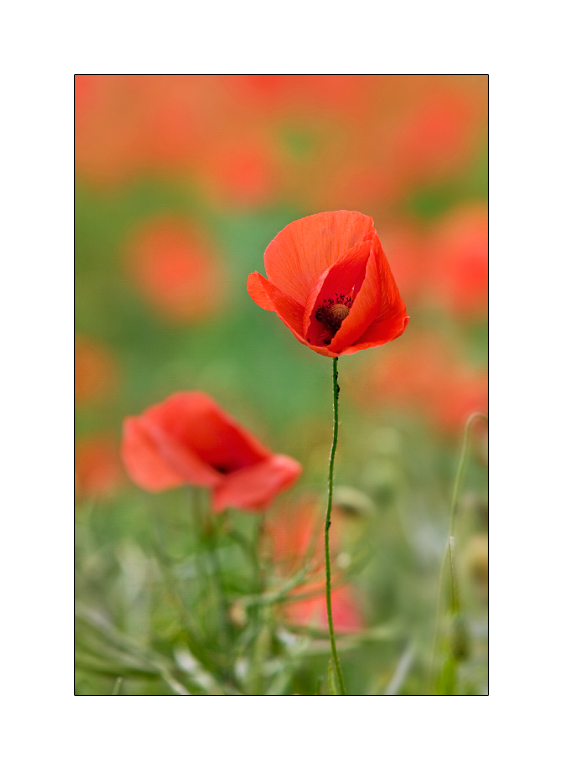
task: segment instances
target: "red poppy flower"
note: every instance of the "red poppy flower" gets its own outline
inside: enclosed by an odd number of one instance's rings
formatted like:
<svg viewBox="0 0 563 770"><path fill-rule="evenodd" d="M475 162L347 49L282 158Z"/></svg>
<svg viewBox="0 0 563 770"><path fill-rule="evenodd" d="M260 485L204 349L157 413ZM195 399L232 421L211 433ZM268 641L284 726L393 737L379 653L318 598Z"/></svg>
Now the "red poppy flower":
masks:
<svg viewBox="0 0 563 770"><path fill-rule="evenodd" d="M256 438L231 418L205 393L193 391L175 393L160 403L150 407L137 417L129 417L124 420L124 431L121 451L124 464L132 480L145 490L156 492L185 484L208 487L212 490L212 509L217 513L230 506L251 511L262 511L277 494L292 485L301 472L301 466L290 457L273 454L258 442Z"/></svg>
<svg viewBox="0 0 563 770"><path fill-rule="evenodd" d="M125 247L129 271L139 291L161 316L172 322L191 323L212 315L224 303L226 291L226 277L216 256L214 247L206 232L188 225L173 217L161 217L145 223L134 233Z"/></svg>
<svg viewBox="0 0 563 770"><path fill-rule="evenodd" d="M77 440L75 448L75 470L76 492L77 497L106 497L111 495L119 485L122 480L123 474L119 460L118 443L113 437L102 433L84 437Z"/></svg>
<svg viewBox="0 0 563 770"><path fill-rule="evenodd" d="M284 608L284 615L290 623L328 629L328 623L326 601L324 590L324 581L320 581L315 584L309 584L297 590L293 591L292 595L305 594L312 592L318 592L318 596L309 596L301 600L287 602ZM331 595L332 613L335 630L342 632L356 632L362 630L365 625L355 594L350 585L343 585L332 590Z"/></svg>
<svg viewBox="0 0 563 770"><path fill-rule="evenodd" d="M471 204L455 209L439 223L430 242L430 251L432 259L428 272L431 282L429 289L429 295L447 309L462 316L472 318L486 315L488 302L488 210L486 204Z"/></svg>
<svg viewBox="0 0 563 770"><path fill-rule="evenodd" d="M303 565L310 548L313 546L310 568L314 572L319 569L324 570L324 535L322 517L322 507L317 499L307 495L278 509L274 515L268 517L265 530L273 562L282 574L289 574L300 569ZM331 550L333 557L340 547L342 522L338 510L334 507L331 528Z"/></svg>
<svg viewBox="0 0 563 770"><path fill-rule="evenodd" d="M77 174L86 183L104 186L126 182L140 174L149 173L184 174L198 157L203 142L208 136L213 117L206 108L209 103L209 80L200 76L122 75L84 75L76 77L76 98L75 151Z"/></svg>
<svg viewBox="0 0 563 770"><path fill-rule="evenodd" d="M235 206L250 207L264 204L272 198L278 185L280 160L275 145L259 132L250 132L245 125L231 125L228 137L212 135L206 145L202 147L197 164L197 173L207 196L218 206Z"/></svg>
<svg viewBox="0 0 563 770"><path fill-rule="evenodd" d="M115 392L119 379L117 363L111 351L99 342L92 339L80 336L75 336L75 399L78 404L88 404L111 396Z"/></svg>
<svg viewBox="0 0 563 770"><path fill-rule="evenodd" d="M322 511L315 498L302 497L291 505L285 505L268 519L265 532L272 559L277 571L283 575L290 575L303 567L309 551L313 545L307 583L292 590L290 601L283 604L283 613L288 622L297 625L311 625L321 628L328 628L325 592L325 578L320 576L324 570L324 538L321 520ZM353 588L347 584L332 589L332 605L334 625L338 631L357 631L365 626ZM342 537L342 528L345 523L335 507L331 529L331 559L337 555ZM335 579L338 574L337 565L333 564ZM302 593L304 598L298 598Z"/></svg>
<svg viewBox="0 0 563 770"><path fill-rule="evenodd" d="M437 335L427 336L419 334L410 338L409 343L401 350L390 351L385 358L384 364L374 368L370 366L355 386L359 403L372 404L375 397L378 408L387 405L392 405L426 418L444 433L458 436L466 420L472 412L488 413L488 377L486 368L475 368L461 358L458 350Z"/></svg>
<svg viewBox="0 0 563 770"><path fill-rule="evenodd" d="M463 76L459 78L435 75L422 78L414 76L401 79L402 96L393 115L393 130L387 151L398 175L406 181L426 183L452 175L466 167L474 159L486 140L487 122L487 80L481 76L474 79Z"/></svg>
<svg viewBox="0 0 563 770"><path fill-rule="evenodd" d="M362 106L370 89L370 81L374 76L325 75L250 75L222 75L223 80L228 89L233 91L239 104L243 104L245 110L251 110L256 107L260 108L269 115L293 115L297 112L301 114L340 111L345 117Z"/></svg>
<svg viewBox="0 0 563 770"><path fill-rule="evenodd" d="M256 271L249 276L247 286L250 296L263 309L274 311L299 341L322 355L334 357L381 345L394 339L404 332L409 319L375 229L372 218L357 212L337 211L317 214L290 223L276 236L266 249L264 257L267 280Z"/></svg>

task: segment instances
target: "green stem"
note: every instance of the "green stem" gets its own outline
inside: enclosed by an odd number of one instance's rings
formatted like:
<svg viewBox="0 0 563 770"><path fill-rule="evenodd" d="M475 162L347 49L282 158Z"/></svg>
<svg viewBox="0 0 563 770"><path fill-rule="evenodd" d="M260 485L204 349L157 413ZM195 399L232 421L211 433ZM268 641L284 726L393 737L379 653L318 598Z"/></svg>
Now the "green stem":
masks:
<svg viewBox="0 0 563 770"><path fill-rule="evenodd" d="M330 454L328 484L328 499L325 523L325 556L326 578L326 593L327 615L333 661L341 694L345 695L345 690L336 647L332 614L331 591L331 575L329 541L329 531L331 523L331 515L333 491L333 476L335 455L338 435L338 398L339 392L337 363L338 359L336 356L333 360L333 389L334 407L333 440Z"/></svg>

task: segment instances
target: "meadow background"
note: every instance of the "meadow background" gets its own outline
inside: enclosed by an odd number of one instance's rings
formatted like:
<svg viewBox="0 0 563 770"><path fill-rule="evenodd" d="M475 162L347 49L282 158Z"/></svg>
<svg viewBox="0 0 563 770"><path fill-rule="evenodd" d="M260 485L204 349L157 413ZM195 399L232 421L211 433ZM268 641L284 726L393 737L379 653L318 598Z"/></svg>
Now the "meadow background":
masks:
<svg viewBox="0 0 563 770"><path fill-rule="evenodd" d="M407 332L394 343L340 358L341 430L336 460L337 510L341 565L352 566L348 591L357 630L338 644L350 694L483 694L487 692L487 432L481 424L473 427L455 524L460 596L467 634L453 680L446 675L448 618L441 612L436 675L428 684L439 570L446 542L452 492L466 418L474 411L487 412L487 76L238 76L82 76L76 76L76 500L77 694L110 694L121 677L120 694L171 694L174 681L191 692L220 692L221 666L200 659L181 617L186 608L211 651L218 633L204 578L196 570L205 547L192 517L193 499L183 489L150 496L129 482L118 458L122 420L178 390L205 390L274 451L290 455L303 464L303 475L266 516L273 526L324 500L333 416L330 361L299 344L274 314L259 309L246 293L246 278L254 269L263 272L263 251L275 234L292 220L325 210L349 209L372 216L411 319ZM221 546L233 639L241 648L238 672L248 692L326 694L328 646L321 630L279 613L268 620L271 636L262 644L261 670L245 680L245 633L260 624L240 610L252 572L233 543L224 539ZM256 517L232 512L230 526L252 539L258 526ZM180 602L163 573L168 568L180 587Z"/></svg>

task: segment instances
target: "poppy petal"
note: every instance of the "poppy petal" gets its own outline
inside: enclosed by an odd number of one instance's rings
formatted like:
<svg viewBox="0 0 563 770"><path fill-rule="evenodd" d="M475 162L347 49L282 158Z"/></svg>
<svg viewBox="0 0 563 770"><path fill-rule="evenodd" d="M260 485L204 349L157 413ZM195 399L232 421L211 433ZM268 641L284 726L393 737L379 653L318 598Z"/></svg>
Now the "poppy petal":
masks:
<svg viewBox="0 0 563 770"><path fill-rule="evenodd" d="M345 355L352 354L361 350L382 345L395 339L402 335L407 327L410 317L406 315L406 308L405 312L395 317L386 319L382 321L378 320L372 323L360 338L352 345L342 350L339 355Z"/></svg>
<svg viewBox="0 0 563 770"><path fill-rule="evenodd" d="M372 218L358 212L348 211L333 211L312 215L295 221L287 225L271 242L265 250L264 261L267 276L283 293L304 306L313 287L319 276L329 267L337 261L356 244L362 241L374 228Z"/></svg>
<svg viewBox="0 0 563 770"><path fill-rule="evenodd" d="M225 476L219 485L213 490L212 507L214 512L220 512L229 507L233 507L246 510L260 511L267 507L275 495L292 485L301 472L301 465L290 457L282 455L274 455L260 463Z"/></svg>
<svg viewBox="0 0 563 770"><path fill-rule="evenodd" d="M369 257L366 266L364 279L355 298L349 314L342 323L341 327L334 336L329 346L332 351L338 352L347 347L358 339L378 316L380 311L382 292L382 286L376 258L377 245L381 248L378 237L372 243Z"/></svg>
<svg viewBox="0 0 563 770"><path fill-rule="evenodd" d="M142 428L153 443L160 456L166 461L170 468L181 476L184 483L199 486L207 486L215 484L220 480L221 474L210 465L203 461L190 447L180 443L172 436L155 423L146 419L142 424Z"/></svg>
<svg viewBox="0 0 563 770"><path fill-rule="evenodd" d="M379 278L381 289L381 302L378 314L378 320L383 320L397 315L399 310L405 314L405 306L403 301L400 296L398 288L387 258L377 236L377 241L378 247L374 251L379 271Z"/></svg>
<svg viewBox="0 0 563 770"><path fill-rule="evenodd" d="M146 428L142 417L138 418L131 417L124 420L123 439L121 449L121 454L124 465L131 479L140 487L148 491L157 492L179 486L188 482L186 476L188 460L183 464L171 464L170 459L166 452L162 453L162 448ZM196 462L195 473L188 472L189 477L196 476L196 481L191 483L197 483L197 479L202 477L197 473L199 469Z"/></svg>
<svg viewBox="0 0 563 770"><path fill-rule="evenodd" d="M283 322L301 342L306 344L303 335L303 306L289 296L287 296L278 288L260 274L256 272L249 276L249 282L251 277L255 276L252 283L253 291L259 283L260 289L266 297L279 317ZM251 297L254 299L252 292Z"/></svg>
<svg viewBox="0 0 563 770"><path fill-rule="evenodd" d="M161 403L149 408L142 415L149 420L151 425L159 427L163 431L162 442L168 437L179 447L195 456L203 466L209 469L215 479L217 472L221 474L233 472L266 459L271 453L247 430L219 407L215 401L205 393L197 391L175 393Z"/></svg>
<svg viewBox="0 0 563 770"><path fill-rule="evenodd" d="M319 307L326 301L331 301L340 294L353 297L363 284L370 252L371 242L365 240L350 249L346 254L320 276L309 295L305 308L304 317L304 325L308 341L317 342L327 335L327 330L321 322L316 319L315 314ZM355 300L349 315L351 315L356 303ZM344 321L343 326L348 320L349 316Z"/></svg>
<svg viewBox="0 0 563 770"><path fill-rule="evenodd" d="M381 323L391 318L406 315L406 309L400 296L388 262L377 235L375 235L364 281L347 318L343 322L341 328L334 337L329 347L335 352L342 351L359 341L373 322L377 321Z"/></svg>
<svg viewBox="0 0 563 770"><path fill-rule="evenodd" d="M269 298L264 289L262 283L263 277L256 271L255 271L249 275L247 281L247 291L256 304L264 310L275 311L275 305Z"/></svg>

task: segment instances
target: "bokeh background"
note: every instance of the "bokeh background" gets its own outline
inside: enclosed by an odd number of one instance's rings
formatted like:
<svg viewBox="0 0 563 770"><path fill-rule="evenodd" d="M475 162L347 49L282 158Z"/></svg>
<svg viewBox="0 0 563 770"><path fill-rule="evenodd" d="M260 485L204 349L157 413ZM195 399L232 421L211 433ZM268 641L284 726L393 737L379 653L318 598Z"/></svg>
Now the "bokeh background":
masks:
<svg viewBox="0 0 563 770"><path fill-rule="evenodd" d="M467 416L487 410L488 85L486 76L215 75L211 76L82 75L76 76L76 488L77 600L135 638L163 646L180 660L169 618L151 579L151 544L155 526L173 534L170 551L180 561L189 527L180 490L150 497L128 481L118 457L122 419L179 390L205 390L274 451L294 456L304 467L303 477L268 516L274 522L324 498L332 425L331 361L300 345L275 316L256 307L245 290L246 278L254 269L263 272L263 249L288 222L319 211L349 209L372 216L411 319L404 336L387 345L340 358L341 430L336 465L343 564L359 543L370 545L370 558L351 580L346 602L356 626L376 631L342 658L350 691L366 693L423 693L432 641L438 572L445 546L452 489ZM487 433L477 423L471 435L457 521L460 592L470 644L458 670L457 693L482 694L487 689ZM78 624L76 693L110 693L117 671L94 655L85 630ZM281 692L314 691L327 654L293 667ZM125 694L169 693L161 681L135 672L123 684ZM250 528L248 515L236 514L238 525Z"/></svg>

